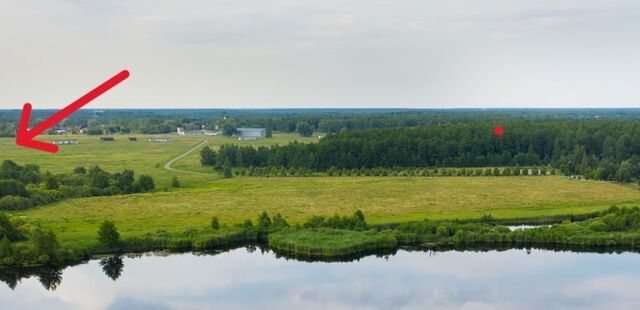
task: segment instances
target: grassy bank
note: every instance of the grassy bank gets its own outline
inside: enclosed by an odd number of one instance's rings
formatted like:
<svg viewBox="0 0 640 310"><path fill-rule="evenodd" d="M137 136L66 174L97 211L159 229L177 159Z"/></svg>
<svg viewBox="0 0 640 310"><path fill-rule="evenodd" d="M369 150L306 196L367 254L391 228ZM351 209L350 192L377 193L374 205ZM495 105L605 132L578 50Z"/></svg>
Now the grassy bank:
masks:
<svg viewBox="0 0 640 310"><path fill-rule="evenodd" d="M328 258L335 257L347 256L359 253L375 251L395 248L397 245L397 240L394 234L371 231L356 231L340 229L326 228L318 229L289 229L274 233L269 235L268 242L269 246L274 250L290 254L312 257L324 257Z"/></svg>

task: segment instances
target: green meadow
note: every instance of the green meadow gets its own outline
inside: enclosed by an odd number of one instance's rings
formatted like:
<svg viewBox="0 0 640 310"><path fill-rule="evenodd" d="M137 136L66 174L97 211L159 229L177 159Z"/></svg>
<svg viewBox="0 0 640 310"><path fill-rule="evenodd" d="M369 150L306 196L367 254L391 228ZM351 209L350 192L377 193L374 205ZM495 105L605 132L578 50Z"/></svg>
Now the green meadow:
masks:
<svg viewBox="0 0 640 310"><path fill-rule="evenodd" d="M562 176L472 177L236 177L229 179L220 178L212 169L199 164L199 148L174 163L171 167L180 171L169 171L164 168L165 163L193 148L203 141L214 148L225 143L236 143L260 145L283 144L290 141L315 142L317 138L301 138L292 134L275 134L274 138L257 141L245 141L224 137L181 137L168 135L173 141L165 143L146 142L148 136L136 135L138 142L129 141L127 136L116 136L114 142L100 142L98 137L79 136L80 145L61 146L61 151L54 155L16 147L11 139L0 139L0 160L11 159L20 164L34 163L54 173L69 172L75 167L98 165L107 171L115 172L126 168L153 176L158 186L156 192L141 194L74 199L10 214L29 224L36 224L55 232L60 243L94 244L98 225L104 220L113 220L124 237L141 236L163 230L172 233L180 233L191 227L200 228L208 226L212 216L217 216L223 225L233 225L248 219L255 219L262 210L272 214L281 213L291 224L300 223L314 215L350 214L359 209L366 213L368 223L384 223L431 219L476 218L489 213L495 218L520 218L587 213L602 210L614 204L620 206L634 205L640 201L640 192L633 187L608 182L571 180ZM175 175L184 186L177 189L163 190Z"/></svg>

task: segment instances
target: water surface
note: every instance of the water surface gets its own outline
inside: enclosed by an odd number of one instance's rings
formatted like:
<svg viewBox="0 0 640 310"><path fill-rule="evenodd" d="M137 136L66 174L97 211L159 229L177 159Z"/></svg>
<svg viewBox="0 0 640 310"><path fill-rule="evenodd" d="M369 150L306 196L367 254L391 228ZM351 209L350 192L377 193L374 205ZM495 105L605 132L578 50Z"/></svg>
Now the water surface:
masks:
<svg viewBox="0 0 640 310"><path fill-rule="evenodd" d="M13 290L8 285L0 284L0 309L259 309L423 309L428 308L451 309L586 309L640 309L640 255L635 253L609 254L565 252L514 249L503 251L473 252L450 251L438 252L400 250L394 255L384 257L368 256L352 262L305 262L277 257L272 253L240 248L215 255L180 254L161 256L151 254L107 260L92 260L85 264L69 267L59 274L29 277L21 280Z"/></svg>

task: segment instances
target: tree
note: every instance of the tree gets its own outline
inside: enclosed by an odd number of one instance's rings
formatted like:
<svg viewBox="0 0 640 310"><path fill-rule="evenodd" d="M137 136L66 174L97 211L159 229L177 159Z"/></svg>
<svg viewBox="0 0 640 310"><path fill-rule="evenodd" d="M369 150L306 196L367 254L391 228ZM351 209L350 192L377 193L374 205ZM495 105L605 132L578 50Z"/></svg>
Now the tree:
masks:
<svg viewBox="0 0 640 310"><path fill-rule="evenodd" d="M24 184L18 180L12 179L7 179L1 180L0 178L0 198L10 195L27 197L29 194Z"/></svg>
<svg viewBox="0 0 640 310"><path fill-rule="evenodd" d="M9 219L4 213L0 213L0 238L6 238L10 241L16 241L24 239L24 237L20 231L13 225Z"/></svg>
<svg viewBox="0 0 640 310"><path fill-rule="evenodd" d="M174 176L171 181L171 187L175 188L179 188L181 185L179 179L175 176Z"/></svg>
<svg viewBox="0 0 640 310"><path fill-rule="evenodd" d="M98 241L103 245L109 248L115 247L120 241L120 235L115 225L112 221L104 221L100 226L98 232Z"/></svg>
<svg viewBox="0 0 640 310"><path fill-rule="evenodd" d="M231 178L233 177L232 173L232 169L230 165L229 164L225 164L223 170L223 174L224 178Z"/></svg>
<svg viewBox="0 0 640 310"><path fill-rule="evenodd" d="M55 254L55 250L57 249L58 245L57 240L55 234L51 231L45 231L41 229L35 229L32 233L31 238L33 242L35 250L38 255L47 255L50 257Z"/></svg>
<svg viewBox="0 0 640 310"><path fill-rule="evenodd" d="M128 169L124 169L121 173L115 173L114 177L116 181L115 186L125 193L129 193L133 192L134 182L135 180L134 175L134 171Z"/></svg>
<svg viewBox="0 0 640 310"><path fill-rule="evenodd" d="M109 187L109 183L110 175L107 173L103 171L98 171L98 172L91 174L91 186L94 187L102 189Z"/></svg>
<svg viewBox="0 0 640 310"><path fill-rule="evenodd" d="M213 230L217 230L221 227L220 226L219 220L217 216L213 216L211 220L211 227Z"/></svg>
<svg viewBox="0 0 640 310"><path fill-rule="evenodd" d="M87 172L86 168L85 168L81 166L74 168L73 172L76 174L78 174L83 175L87 173Z"/></svg>
<svg viewBox="0 0 640 310"><path fill-rule="evenodd" d="M234 135L237 131L237 129L233 124L229 123L225 123L222 127L222 131L223 135L228 136L230 136Z"/></svg>
<svg viewBox="0 0 640 310"><path fill-rule="evenodd" d="M266 212L263 211L259 216L257 225L260 230L268 230L272 223L271 219Z"/></svg>
<svg viewBox="0 0 640 310"><path fill-rule="evenodd" d="M152 190L155 189L155 185L154 181L152 177L148 175L140 175L137 183L139 187L142 192L147 192Z"/></svg>
<svg viewBox="0 0 640 310"><path fill-rule="evenodd" d="M0 241L0 259L1 259L12 256L13 254L13 248L9 239L5 236L4 235Z"/></svg>
<svg viewBox="0 0 640 310"><path fill-rule="evenodd" d="M313 133L313 128L309 123L302 121L301 121L296 124L296 131L303 137L310 137Z"/></svg>
<svg viewBox="0 0 640 310"><path fill-rule="evenodd" d="M214 166L216 163L216 154L214 150L207 146L206 146L200 151L201 157L201 164L204 166Z"/></svg>

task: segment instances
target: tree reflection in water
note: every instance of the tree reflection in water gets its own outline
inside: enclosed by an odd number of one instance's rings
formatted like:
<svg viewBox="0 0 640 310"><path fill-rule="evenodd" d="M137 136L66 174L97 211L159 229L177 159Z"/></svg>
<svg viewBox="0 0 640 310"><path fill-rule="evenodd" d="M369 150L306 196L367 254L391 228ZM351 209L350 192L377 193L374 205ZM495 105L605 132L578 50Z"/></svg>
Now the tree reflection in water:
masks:
<svg viewBox="0 0 640 310"><path fill-rule="evenodd" d="M115 281L121 276L124 266L123 259L119 256L114 256L110 257L101 259L99 263L103 270L106 275L110 278Z"/></svg>

